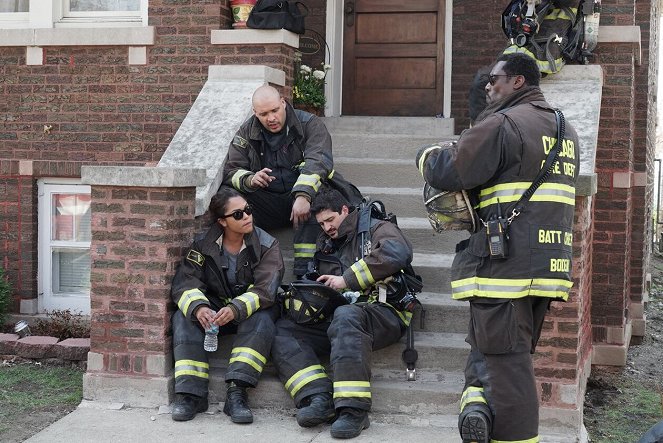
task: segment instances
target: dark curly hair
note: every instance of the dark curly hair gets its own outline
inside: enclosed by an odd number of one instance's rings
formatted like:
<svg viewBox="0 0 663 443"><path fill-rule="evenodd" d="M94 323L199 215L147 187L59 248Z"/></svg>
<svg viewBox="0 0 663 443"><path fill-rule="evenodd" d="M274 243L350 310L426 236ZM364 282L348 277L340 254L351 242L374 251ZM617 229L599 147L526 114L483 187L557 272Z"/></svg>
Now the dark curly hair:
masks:
<svg viewBox="0 0 663 443"><path fill-rule="evenodd" d="M325 210L330 210L334 212L341 213L343 205L344 206L350 207L350 204L344 196L338 191L332 188L324 188L313 198L310 210L313 215Z"/></svg>
<svg viewBox="0 0 663 443"><path fill-rule="evenodd" d="M503 67L505 74L512 75L523 75L525 82L528 86L539 86L541 75L536 61L531 57L522 53L511 53L509 54L504 54L497 58L497 62L504 61L505 63Z"/></svg>
<svg viewBox="0 0 663 443"><path fill-rule="evenodd" d="M209 208L212 218L214 222L225 215L226 211L226 207L228 202L231 198L238 197L245 198L238 191L233 188L226 186L222 186L218 191L212 198L210 202Z"/></svg>

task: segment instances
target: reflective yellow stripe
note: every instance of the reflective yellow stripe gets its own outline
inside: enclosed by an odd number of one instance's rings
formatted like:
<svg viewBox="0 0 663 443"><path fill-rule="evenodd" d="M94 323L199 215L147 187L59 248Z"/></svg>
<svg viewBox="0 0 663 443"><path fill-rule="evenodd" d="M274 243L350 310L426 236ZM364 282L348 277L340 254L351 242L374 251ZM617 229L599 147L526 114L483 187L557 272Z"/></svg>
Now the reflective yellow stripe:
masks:
<svg viewBox="0 0 663 443"><path fill-rule="evenodd" d="M251 171L241 169L238 169L233 176L231 181L234 188L241 191L242 189L242 181L245 176L254 173Z"/></svg>
<svg viewBox="0 0 663 443"><path fill-rule="evenodd" d="M235 299L240 301L244 303L246 307L247 312L247 316L251 316L253 312L257 311L260 306L259 296L252 292L247 292L243 294L235 298Z"/></svg>
<svg viewBox="0 0 663 443"><path fill-rule="evenodd" d="M315 194L317 192L321 184L320 176L316 174L300 174L294 186L294 187L301 186L307 186L312 188Z"/></svg>
<svg viewBox="0 0 663 443"><path fill-rule="evenodd" d="M532 182L516 182L512 183L502 184L481 190L479 197L480 199L479 208L484 208L494 204L501 203L501 204L518 201L523 194L530 186ZM543 183L536 191L530 199L530 201L547 202L555 202L575 206L575 187L557 183Z"/></svg>
<svg viewBox="0 0 663 443"><path fill-rule="evenodd" d="M357 279L361 289L365 289L376 282L375 281L364 259L360 259L360 260L353 264L350 269L352 270L355 275Z"/></svg>
<svg viewBox="0 0 663 443"><path fill-rule="evenodd" d="M410 323L413 315L412 312L408 311L400 311L391 305L387 303L401 320L408 327Z"/></svg>
<svg viewBox="0 0 663 443"><path fill-rule="evenodd" d="M238 347L232 349L231 353L231 357L228 363L239 362L245 363L251 366L257 371L261 373L267 361L265 357L258 352L253 349L246 347Z"/></svg>
<svg viewBox="0 0 663 443"><path fill-rule="evenodd" d="M186 317L188 317L188 310L190 305L193 301L200 300L204 301L209 303L209 301L203 293L198 288L194 288L183 292L177 303L180 310L184 315Z"/></svg>
<svg viewBox="0 0 663 443"><path fill-rule="evenodd" d="M527 296L534 296L556 298L562 298L565 302L568 298L568 292L573 285L572 281L561 279L546 279L542 278L526 279L500 279L476 277L472 277L464 279L451 281L452 293L452 299L460 299L472 297L507 298L521 298Z"/></svg>
<svg viewBox="0 0 663 443"><path fill-rule="evenodd" d="M333 168L328 175L327 178L329 180L331 180L332 179L335 173L335 171Z"/></svg>
<svg viewBox="0 0 663 443"><path fill-rule="evenodd" d="M544 17L544 20L552 20L561 19L570 21L575 20L576 17L570 17L564 9L554 8L556 9L552 9L550 13ZM577 15L577 8L567 8L575 15Z"/></svg>
<svg viewBox="0 0 663 443"><path fill-rule="evenodd" d="M313 243L293 243L294 253L294 257L305 257L312 258L314 255L317 246Z"/></svg>
<svg viewBox="0 0 663 443"><path fill-rule="evenodd" d="M461 399L460 409L461 413L469 403L482 403L487 404L484 395L484 388L480 387L470 386L463 393Z"/></svg>
<svg viewBox="0 0 663 443"><path fill-rule="evenodd" d="M519 47L516 45L511 45L502 52L505 54L518 53L522 53L526 54L536 61L540 72L550 74L554 73L559 71L563 65L563 59L564 58L560 57L554 60L552 66L550 62L546 60L541 60L537 59L536 55L524 47Z"/></svg>
<svg viewBox="0 0 663 443"><path fill-rule="evenodd" d="M208 371L209 369L209 365L208 363L191 360L179 360L175 362L175 378L188 375L208 379L209 377Z"/></svg>
<svg viewBox="0 0 663 443"><path fill-rule="evenodd" d="M539 443L539 436L537 435L538 436L529 439L523 440L508 440L510 441L502 440L497 440L491 439L491 443Z"/></svg>
<svg viewBox="0 0 663 443"><path fill-rule="evenodd" d="M320 365L313 365L296 372L284 385L285 389L290 393L291 397L295 397L296 393L307 384L316 379L327 378L327 376L324 367Z"/></svg>
<svg viewBox="0 0 663 443"><path fill-rule="evenodd" d="M366 381L342 381L338 382L334 382L333 386L334 391L333 398L347 398L352 397L371 398L370 386L370 382Z"/></svg>
<svg viewBox="0 0 663 443"><path fill-rule="evenodd" d="M424 170L425 162L427 158L431 151L438 149L441 149L441 147L437 145L433 145L426 149L422 154L419 159L419 162L418 167L420 172L423 177L424 174Z"/></svg>

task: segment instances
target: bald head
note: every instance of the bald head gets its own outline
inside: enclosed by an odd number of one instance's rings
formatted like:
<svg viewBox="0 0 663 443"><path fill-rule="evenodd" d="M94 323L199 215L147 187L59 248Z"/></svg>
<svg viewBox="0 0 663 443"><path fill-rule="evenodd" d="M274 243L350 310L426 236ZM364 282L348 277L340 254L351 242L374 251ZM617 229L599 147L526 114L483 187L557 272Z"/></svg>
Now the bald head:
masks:
<svg viewBox="0 0 663 443"><path fill-rule="evenodd" d="M286 109L285 102L278 91L273 87L268 85L264 85L255 90L252 98L253 112L265 129L274 133L280 132L283 128L286 120Z"/></svg>

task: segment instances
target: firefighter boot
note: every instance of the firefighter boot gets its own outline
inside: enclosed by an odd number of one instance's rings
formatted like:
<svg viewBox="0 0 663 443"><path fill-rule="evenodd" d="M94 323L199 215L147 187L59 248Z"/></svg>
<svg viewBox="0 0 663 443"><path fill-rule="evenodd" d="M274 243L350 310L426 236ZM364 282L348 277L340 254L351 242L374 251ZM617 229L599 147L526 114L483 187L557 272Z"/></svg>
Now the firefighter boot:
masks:
<svg viewBox="0 0 663 443"><path fill-rule="evenodd" d="M237 386L234 382L230 382L228 388L223 411L225 414L230 416L232 422L237 423L253 423L253 416L248 404L248 396L245 387Z"/></svg>
<svg viewBox="0 0 663 443"><path fill-rule="evenodd" d="M331 394L327 393L318 393L307 397L301 402L306 405L297 410L297 423L302 427L312 427L324 423L331 422L335 416L335 410L332 399Z"/></svg>
<svg viewBox="0 0 663 443"><path fill-rule="evenodd" d="M330 432L332 437L342 439L347 439L359 436L362 431L370 426L368 411L354 408L342 408L338 419L332 424Z"/></svg>
<svg viewBox="0 0 663 443"><path fill-rule="evenodd" d="M478 404L465 407L459 418L459 429L463 443L490 443L490 434L492 426L490 413L488 408Z"/></svg>
<svg viewBox="0 0 663 443"><path fill-rule="evenodd" d="M208 397L200 397L190 394L177 394L177 398L172 407L172 411L171 418L175 421L187 421L193 419L197 413L201 413L207 411L208 407Z"/></svg>

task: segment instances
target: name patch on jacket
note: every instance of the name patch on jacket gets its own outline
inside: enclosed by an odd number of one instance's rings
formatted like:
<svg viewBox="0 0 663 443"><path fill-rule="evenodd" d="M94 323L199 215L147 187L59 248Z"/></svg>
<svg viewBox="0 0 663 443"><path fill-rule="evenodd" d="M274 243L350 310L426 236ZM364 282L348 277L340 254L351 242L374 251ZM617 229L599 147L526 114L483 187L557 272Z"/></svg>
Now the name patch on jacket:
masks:
<svg viewBox="0 0 663 443"><path fill-rule="evenodd" d="M249 146L249 142L245 139L237 135L233 138L233 144L241 148L246 148Z"/></svg>
<svg viewBox="0 0 663 443"><path fill-rule="evenodd" d="M559 249L571 252L573 244L573 236L572 232L563 229L557 226L551 226L542 225L538 226L530 226L530 243L532 247L542 249Z"/></svg>
<svg viewBox="0 0 663 443"><path fill-rule="evenodd" d="M187 259L188 260L202 267L204 263L205 259L203 255L197 251L193 250L189 250L189 251L186 257Z"/></svg>

